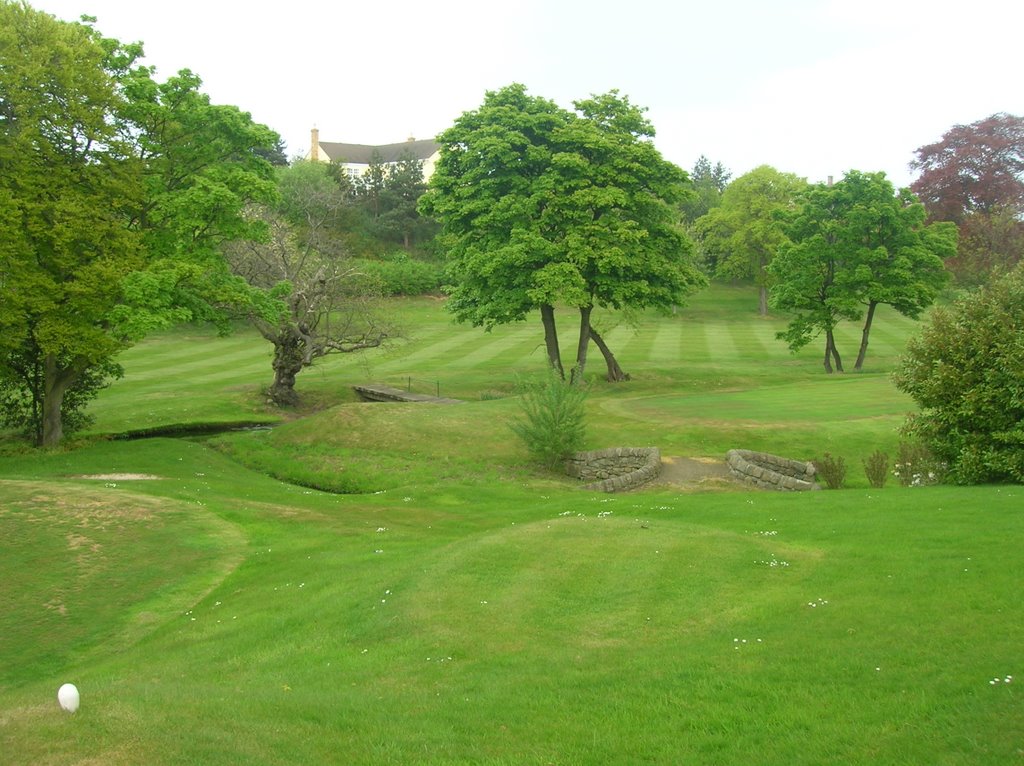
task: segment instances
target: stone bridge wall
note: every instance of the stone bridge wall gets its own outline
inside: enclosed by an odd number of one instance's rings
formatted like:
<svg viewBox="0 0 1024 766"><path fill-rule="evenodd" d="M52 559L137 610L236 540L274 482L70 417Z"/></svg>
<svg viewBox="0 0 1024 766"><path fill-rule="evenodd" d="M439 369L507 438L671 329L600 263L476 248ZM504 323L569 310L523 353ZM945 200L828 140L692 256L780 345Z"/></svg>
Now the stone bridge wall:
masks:
<svg viewBox="0 0 1024 766"><path fill-rule="evenodd" d="M727 462L731 475L736 479L760 488L787 491L803 491L820 489L819 485L814 481L815 469L812 463L793 460L765 453L734 449L727 452Z"/></svg>
<svg viewBox="0 0 1024 766"><path fill-rule="evenodd" d="M661 457L659 448L612 448L603 450L576 453L573 457L566 461L566 473L587 483L584 489L612 492L635 488L656 478L661 472Z"/></svg>

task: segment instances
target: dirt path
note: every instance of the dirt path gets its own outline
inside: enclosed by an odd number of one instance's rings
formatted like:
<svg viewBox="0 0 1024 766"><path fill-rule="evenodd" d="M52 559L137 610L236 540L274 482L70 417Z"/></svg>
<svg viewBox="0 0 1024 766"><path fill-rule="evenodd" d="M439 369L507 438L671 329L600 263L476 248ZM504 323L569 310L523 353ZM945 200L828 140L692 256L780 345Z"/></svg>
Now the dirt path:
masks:
<svg viewBox="0 0 1024 766"><path fill-rule="evenodd" d="M663 456L661 474L650 486L666 485L681 486L690 489L713 489L719 487L723 488L733 486L726 463L721 460L705 458L696 459L692 458Z"/></svg>

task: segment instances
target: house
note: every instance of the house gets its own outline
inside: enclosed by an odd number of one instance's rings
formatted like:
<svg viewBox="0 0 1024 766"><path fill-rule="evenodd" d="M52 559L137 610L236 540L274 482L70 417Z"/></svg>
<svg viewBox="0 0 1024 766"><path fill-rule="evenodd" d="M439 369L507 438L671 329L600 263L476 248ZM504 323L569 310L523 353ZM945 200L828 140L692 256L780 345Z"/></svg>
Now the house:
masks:
<svg viewBox="0 0 1024 766"><path fill-rule="evenodd" d="M311 132L311 147L308 159L315 161L340 163L352 177L360 177L368 169L375 152L379 155L383 163L393 163L409 155L423 162L423 175L425 182L432 175L440 150L440 144L433 139L417 140L411 137L405 142L374 146L361 144L326 142L319 141L319 129L313 128Z"/></svg>

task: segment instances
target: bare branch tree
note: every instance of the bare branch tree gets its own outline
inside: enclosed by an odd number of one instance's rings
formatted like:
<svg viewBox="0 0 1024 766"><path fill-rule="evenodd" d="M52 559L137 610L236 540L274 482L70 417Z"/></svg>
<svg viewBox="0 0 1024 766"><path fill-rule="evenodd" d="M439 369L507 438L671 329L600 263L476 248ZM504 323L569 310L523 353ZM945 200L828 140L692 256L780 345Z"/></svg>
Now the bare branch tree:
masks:
<svg viewBox="0 0 1024 766"><path fill-rule="evenodd" d="M268 234L264 242L232 243L225 252L234 273L282 302L285 308L277 322L253 313L247 319L274 348L274 380L267 393L276 404L286 406L297 405L299 398L295 390L296 375L320 358L334 353L350 353L379 346L396 333L382 318L379 287L374 279L357 268L331 231L346 203L345 192L317 168L306 167L293 173L292 167L282 172L282 201L278 206L253 208L250 213L264 221Z"/></svg>

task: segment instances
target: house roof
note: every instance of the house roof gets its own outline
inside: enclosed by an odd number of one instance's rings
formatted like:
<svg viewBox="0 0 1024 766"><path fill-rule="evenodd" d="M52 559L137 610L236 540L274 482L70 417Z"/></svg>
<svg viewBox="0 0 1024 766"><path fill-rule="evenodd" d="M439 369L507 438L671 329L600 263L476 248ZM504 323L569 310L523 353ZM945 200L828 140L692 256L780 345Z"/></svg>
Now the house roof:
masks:
<svg viewBox="0 0 1024 766"><path fill-rule="evenodd" d="M319 142L320 150L326 154L331 161L369 165L375 150L380 156L382 161L386 163L396 162L408 153L416 160L426 160L440 149L440 144L432 139L424 139L377 146L347 143Z"/></svg>

